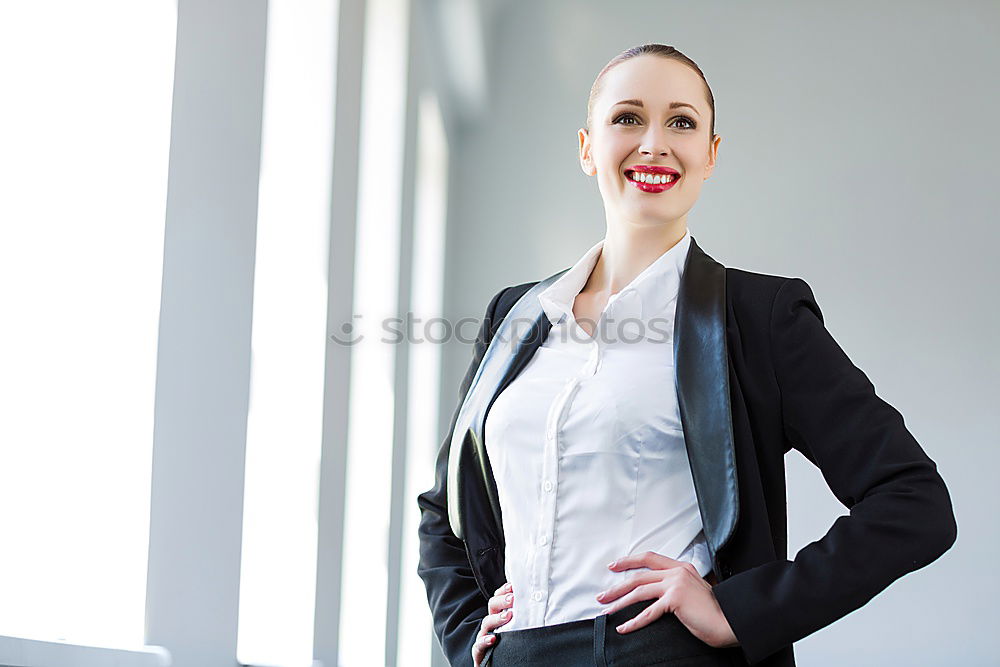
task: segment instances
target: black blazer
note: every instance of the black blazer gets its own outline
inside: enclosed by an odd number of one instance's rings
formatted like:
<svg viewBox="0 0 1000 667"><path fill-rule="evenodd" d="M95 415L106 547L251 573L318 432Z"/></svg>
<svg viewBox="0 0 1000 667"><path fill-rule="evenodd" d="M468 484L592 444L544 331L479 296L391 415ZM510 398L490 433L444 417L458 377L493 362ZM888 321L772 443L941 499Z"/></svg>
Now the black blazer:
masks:
<svg viewBox="0 0 1000 667"><path fill-rule="evenodd" d="M950 496L937 468L905 426L901 413L877 396L873 385L830 335L809 285L804 280L723 267L691 240L680 285L674 329L674 352L680 412L693 479L716 577L714 593L750 665L793 667L793 643L860 607L895 580L934 561L953 545L958 533ZM542 280L503 288L489 302L459 394L461 400L436 461L435 486L417 497L421 511L418 575L424 580L436 634L451 665L472 665L471 649L493 592L504 583L504 538L497 490L484 443L484 419L495 398L517 375L544 340L551 326L536 296L569 268ZM851 513L836 519L825 537L802 548L791 561L787 556L784 455L793 447L819 468L832 491Z"/></svg>

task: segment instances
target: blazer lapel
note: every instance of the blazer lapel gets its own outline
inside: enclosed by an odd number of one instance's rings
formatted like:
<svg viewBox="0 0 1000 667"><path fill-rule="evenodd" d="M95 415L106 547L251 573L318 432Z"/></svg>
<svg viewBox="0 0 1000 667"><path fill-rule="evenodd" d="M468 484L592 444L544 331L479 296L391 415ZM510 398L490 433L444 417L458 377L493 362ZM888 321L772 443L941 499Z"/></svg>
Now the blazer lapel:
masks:
<svg viewBox="0 0 1000 667"><path fill-rule="evenodd" d="M692 237L680 285L674 324L674 351L677 394L688 456L704 529L714 566L718 552L732 536L738 516L738 488L730 400L728 353L726 341L726 280L725 267L705 253Z"/></svg>
<svg viewBox="0 0 1000 667"><path fill-rule="evenodd" d="M704 252L692 237L680 283L674 326L674 356L677 395L689 461L706 537L713 561L734 531L738 513L738 488L731 416L726 335L726 268ZM567 268L534 285L518 300L501 323L489 345L460 410L450 444L447 494L450 526L457 537L465 540L466 519L476 492L485 490L490 514L471 508L478 518L490 516L493 526L477 526L497 536L496 543L503 544L502 519L496 485L485 448L484 421L496 397L515 379L547 337L551 325L538 300L538 294L565 273Z"/></svg>
<svg viewBox="0 0 1000 667"><path fill-rule="evenodd" d="M567 268L534 285L513 305L495 333L466 395L453 431L449 454L448 483L447 495L450 527L458 538L465 540L466 502L472 498L467 497L466 488L470 481L465 476L469 474L465 461L473 461L480 480L484 485L499 541L503 542L502 520L495 480L489 465L485 445L484 426L487 413L496 397L516 376L547 337L551 324L541 307L537 295L566 272Z"/></svg>

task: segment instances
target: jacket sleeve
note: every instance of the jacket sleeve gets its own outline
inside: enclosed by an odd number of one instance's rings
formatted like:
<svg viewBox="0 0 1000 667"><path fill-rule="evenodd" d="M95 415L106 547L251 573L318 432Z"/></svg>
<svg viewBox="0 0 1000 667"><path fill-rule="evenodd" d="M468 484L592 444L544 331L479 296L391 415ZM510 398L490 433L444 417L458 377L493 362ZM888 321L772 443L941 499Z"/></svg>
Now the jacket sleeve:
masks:
<svg viewBox="0 0 1000 667"><path fill-rule="evenodd" d="M935 465L908 430L900 413L876 395L872 382L851 361L828 331L810 286L801 278L789 278L777 289L770 318L771 354L780 394L786 441L820 469L828 486L850 514L836 519L824 537L803 547L792 561L783 558L738 573L712 587L718 602L751 665L857 609L903 575L928 565L951 547L958 534L950 495Z"/></svg>
<svg viewBox="0 0 1000 667"><path fill-rule="evenodd" d="M482 620L488 613L487 603L475 580L464 542L456 537L450 527L447 505L447 475L451 435L463 402L495 330L494 318L496 306L506 288L495 295L489 303L474 345L473 358L461 383L458 404L453 413L448 430L436 458L434 487L418 496L417 501L422 513L418 527L419 541L419 556L417 574L423 580L433 618L434 631L451 666L473 665L471 650Z"/></svg>

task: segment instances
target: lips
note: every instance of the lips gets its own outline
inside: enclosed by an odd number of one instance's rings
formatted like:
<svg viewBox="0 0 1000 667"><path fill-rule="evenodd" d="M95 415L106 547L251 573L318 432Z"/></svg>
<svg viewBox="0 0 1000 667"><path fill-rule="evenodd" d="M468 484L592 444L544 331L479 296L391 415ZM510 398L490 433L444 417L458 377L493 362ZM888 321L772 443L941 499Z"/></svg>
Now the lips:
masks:
<svg viewBox="0 0 1000 667"><path fill-rule="evenodd" d="M680 177L679 173L675 170L671 168L646 165L637 165L633 167L625 170L625 177L628 182L641 191L651 193L658 193L666 191L670 189L679 181ZM632 176L635 172L639 172L665 175L672 174L677 175L672 182L658 184L644 183L639 181L633 180Z"/></svg>

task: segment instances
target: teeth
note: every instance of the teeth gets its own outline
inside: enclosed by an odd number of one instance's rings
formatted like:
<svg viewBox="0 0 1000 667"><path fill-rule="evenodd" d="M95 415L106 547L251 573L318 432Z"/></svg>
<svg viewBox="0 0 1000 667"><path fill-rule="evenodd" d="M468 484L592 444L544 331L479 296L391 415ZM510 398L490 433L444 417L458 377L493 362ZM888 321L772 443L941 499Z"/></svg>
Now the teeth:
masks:
<svg viewBox="0 0 1000 667"><path fill-rule="evenodd" d="M649 184L662 184L676 180L677 175L675 174L665 175L651 174L639 172L632 172L632 179L641 182Z"/></svg>

